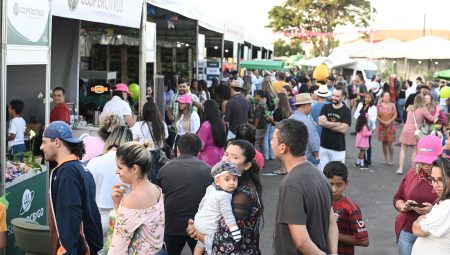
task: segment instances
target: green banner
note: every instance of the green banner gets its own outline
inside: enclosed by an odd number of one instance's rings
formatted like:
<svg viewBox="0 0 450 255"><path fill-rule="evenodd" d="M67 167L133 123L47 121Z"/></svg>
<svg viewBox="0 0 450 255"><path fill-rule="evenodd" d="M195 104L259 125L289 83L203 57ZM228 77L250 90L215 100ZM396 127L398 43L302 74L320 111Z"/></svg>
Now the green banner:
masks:
<svg viewBox="0 0 450 255"><path fill-rule="evenodd" d="M47 172L43 172L34 176L8 188L6 188L6 193L10 194L6 197L9 202L9 207L7 211L7 239L6 254L10 255L23 254L16 245L15 240L14 230L11 224L11 220L15 218L26 218L37 221L42 225L47 225L47 204L46 200L47 196L46 182L47 178Z"/></svg>

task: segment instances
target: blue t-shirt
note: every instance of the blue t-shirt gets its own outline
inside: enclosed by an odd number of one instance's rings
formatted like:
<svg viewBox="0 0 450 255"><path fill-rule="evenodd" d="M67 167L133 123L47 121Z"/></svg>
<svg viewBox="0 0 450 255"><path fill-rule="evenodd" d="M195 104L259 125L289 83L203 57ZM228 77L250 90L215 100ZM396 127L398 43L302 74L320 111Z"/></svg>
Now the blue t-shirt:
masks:
<svg viewBox="0 0 450 255"><path fill-rule="evenodd" d="M315 124L315 128L320 138L321 135L322 129L322 128L318 123L318 119L320 115L320 112L323 106L330 103L327 99L326 101L322 102L317 102L312 105L312 107L310 115Z"/></svg>

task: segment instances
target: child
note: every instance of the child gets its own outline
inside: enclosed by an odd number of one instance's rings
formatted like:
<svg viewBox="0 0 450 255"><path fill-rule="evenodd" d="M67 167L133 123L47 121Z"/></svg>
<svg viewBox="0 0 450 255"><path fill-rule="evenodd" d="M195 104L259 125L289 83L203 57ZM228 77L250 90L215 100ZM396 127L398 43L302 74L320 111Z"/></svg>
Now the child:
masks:
<svg viewBox="0 0 450 255"><path fill-rule="evenodd" d="M438 119L435 123L433 127L433 129L431 133L432 135L436 135L440 140L441 138L442 145L444 146L446 142L447 138L444 131L442 120Z"/></svg>
<svg viewBox="0 0 450 255"><path fill-rule="evenodd" d="M14 157L16 154L25 152L26 150L24 139L24 134L26 127L26 121L22 118L21 114L24 109L24 103L19 100L12 100L8 107L8 112L11 118L9 125L8 135L7 137L9 152L9 160L15 160ZM17 157L17 160L22 161L24 155L20 155L22 156Z"/></svg>
<svg viewBox="0 0 450 255"><path fill-rule="evenodd" d="M369 130L368 125L367 114L360 114L357 120L356 125L356 133L357 131L355 145L360 151L357 160L355 164L358 167L362 170L367 170L369 166L366 166L364 162L365 156L365 151L368 149L369 145L369 137L372 136L372 132L373 131Z"/></svg>
<svg viewBox="0 0 450 255"><path fill-rule="evenodd" d="M367 229L363 220L360 209L356 203L342 194L348 186L348 171L345 165L339 161L332 161L325 165L323 172L330 184L333 194L333 210L335 214L339 231L338 254L343 255L350 255L354 254L354 246L361 246L368 247L369 242Z"/></svg>
<svg viewBox="0 0 450 255"><path fill-rule="evenodd" d="M199 205L199 209L195 216L195 228L200 232L206 235L205 238L205 244L197 243L194 252L195 255L202 255L206 249L207 254L210 254L212 249L212 240L208 240L207 236L212 234L216 231L220 218L223 217L232 234L233 238L237 243L241 238L241 234L233 214L231 205L232 193L237 187L238 182L238 178L241 174L237 167L230 162L220 161L212 168L211 173L214 179L214 183L207 188L206 193Z"/></svg>
<svg viewBox="0 0 450 255"><path fill-rule="evenodd" d="M264 91L260 90L257 90L255 94L255 98L257 102L257 103L255 111L254 124L256 128L255 141L256 141L255 145L256 149L262 152L264 152L264 139L268 125L267 117L271 114L268 112L267 99L267 95ZM269 155L265 155L264 154L265 158L269 158Z"/></svg>

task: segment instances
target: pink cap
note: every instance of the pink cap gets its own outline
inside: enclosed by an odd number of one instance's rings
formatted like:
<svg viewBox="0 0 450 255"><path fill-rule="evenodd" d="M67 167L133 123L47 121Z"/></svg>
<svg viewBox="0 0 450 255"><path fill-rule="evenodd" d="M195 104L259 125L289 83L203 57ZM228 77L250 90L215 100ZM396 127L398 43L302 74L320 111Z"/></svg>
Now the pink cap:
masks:
<svg viewBox="0 0 450 255"><path fill-rule="evenodd" d="M179 103L187 103L192 104L192 100L191 96L190 96L186 94L185 94L181 96L176 100Z"/></svg>
<svg viewBox="0 0 450 255"><path fill-rule="evenodd" d="M437 136L433 135L429 135L422 138L418 141L417 148L417 152L415 160L417 162L428 164L432 164L438 157L442 153L443 149L441 142L441 141Z"/></svg>
<svg viewBox="0 0 450 255"><path fill-rule="evenodd" d="M98 137L87 135L89 134L82 134L79 139L83 141L85 145L86 154L83 157L81 161L85 162L93 158L103 154L104 142L103 140Z"/></svg>
<svg viewBox="0 0 450 255"><path fill-rule="evenodd" d="M127 85L123 83L120 83L115 85L115 89L113 90L117 91L121 91L126 92L130 95L132 94L128 91L128 87Z"/></svg>

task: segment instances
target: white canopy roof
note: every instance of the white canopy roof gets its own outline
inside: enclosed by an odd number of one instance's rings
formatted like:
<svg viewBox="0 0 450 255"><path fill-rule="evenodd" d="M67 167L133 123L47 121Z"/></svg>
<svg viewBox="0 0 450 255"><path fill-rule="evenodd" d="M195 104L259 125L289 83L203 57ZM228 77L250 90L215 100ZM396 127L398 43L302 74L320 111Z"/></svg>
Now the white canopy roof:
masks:
<svg viewBox="0 0 450 255"><path fill-rule="evenodd" d="M411 59L450 59L450 41L436 36L429 35L410 41L406 43L407 47L406 48L404 57Z"/></svg>
<svg viewBox="0 0 450 255"><path fill-rule="evenodd" d="M327 64L329 68L343 66L352 63L356 62L359 60L351 59L350 59L346 57L338 57L334 58L330 57L315 57L317 58L307 59L301 60L296 62L296 64L304 66L308 66L315 67L323 63Z"/></svg>
<svg viewBox="0 0 450 255"><path fill-rule="evenodd" d="M330 58L343 57L347 57L354 53L365 49L369 47L370 45L371 44L365 41L360 40L347 44L345 44L336 48L334 48L329 56Z"/></svg>
<svg viewBox="0 0 450 255"><path fill-rule="evenodd" d="M386 40L376 43L370 44L366 47L360 49L350 54L350 57L365 58L371 58L369 57L378 58L383 58L386 56L380 56L387 50L391 50L392 54L395 54L400 49L405 47L405 42L399 41L401 40L391 39L386 39Z"/></svg>

